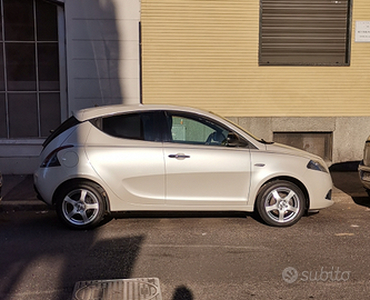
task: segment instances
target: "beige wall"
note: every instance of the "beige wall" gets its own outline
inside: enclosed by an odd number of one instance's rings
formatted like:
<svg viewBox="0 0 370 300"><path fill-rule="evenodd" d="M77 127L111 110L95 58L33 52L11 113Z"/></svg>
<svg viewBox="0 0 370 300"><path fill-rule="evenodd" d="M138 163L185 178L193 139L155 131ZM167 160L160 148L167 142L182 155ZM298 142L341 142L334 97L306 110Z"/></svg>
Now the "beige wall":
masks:
<svg viewBox="0 0 370 300"><path fill-rule="evenodd" d="M350 66L342 67L288 67L258 66L259 27L259 1L237 0L233 1L203 0L194 1L190 0L173 1L169 0L142 0L141 18L143 31L143 103L173 103L203 108L228 116L280 116L284 117L317 116L370 116L370 43L354 43L355 20L370 20L370 2L366 0L355 0L353 5L351 55Z"/></svg>
<svg viewBox="0 0 370 300"><path fill-rule="evenodd" d="M248 1L242 0L227 1L211 0L142 0L141 9L143 67L142 65L143 102L173 104L197 107L212 111L232 119L257 135L271 141L275 131L298 132L332 132L332 163L361 159L364 142L370 133L370 43L355 43L355 21L370 21L370 0L353 0L351 27L350 66L337 67L319 66L288 67L258 66L259 31L259 0Z"/></svg>

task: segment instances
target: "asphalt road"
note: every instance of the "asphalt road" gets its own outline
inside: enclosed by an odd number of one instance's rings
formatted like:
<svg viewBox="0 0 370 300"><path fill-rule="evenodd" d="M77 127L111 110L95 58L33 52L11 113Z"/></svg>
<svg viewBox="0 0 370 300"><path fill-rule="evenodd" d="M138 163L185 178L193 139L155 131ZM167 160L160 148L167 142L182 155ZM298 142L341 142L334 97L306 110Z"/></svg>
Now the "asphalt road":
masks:
<svg viewBox="0 0 370 300"><path fill-rule="evenodd" d="M54 211L0 212L0 299L5 300L60 300L71 299L74 284L78 281L108 279L157 277L160 281L163 300L232 299L357 299L368 299L370 291L370 200L359 184L356 172L334 172L333 182L349 196L335 199L335 205L319 213L302 218L298 224L288 228L274 228L265 225L252 216L239 213L199 213L195 215L158 213L121 215L93 231L74 231L64 228L59 222Z"/></svg>

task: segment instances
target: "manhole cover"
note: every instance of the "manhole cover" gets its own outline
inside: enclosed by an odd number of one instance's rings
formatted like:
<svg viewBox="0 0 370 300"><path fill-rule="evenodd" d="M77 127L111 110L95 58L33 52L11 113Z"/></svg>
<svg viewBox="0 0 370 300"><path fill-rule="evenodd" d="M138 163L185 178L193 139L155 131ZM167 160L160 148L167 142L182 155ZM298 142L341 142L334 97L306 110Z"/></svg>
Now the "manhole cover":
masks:
<svg viewBox="0 0 370 300"><path fill-rule="evenodd" d="M140 278L136 279L129 279L107 280L85 281L81 281L76 283L74 288L72 300L150 300L162 300L159 282L159 278Z"/></svg>

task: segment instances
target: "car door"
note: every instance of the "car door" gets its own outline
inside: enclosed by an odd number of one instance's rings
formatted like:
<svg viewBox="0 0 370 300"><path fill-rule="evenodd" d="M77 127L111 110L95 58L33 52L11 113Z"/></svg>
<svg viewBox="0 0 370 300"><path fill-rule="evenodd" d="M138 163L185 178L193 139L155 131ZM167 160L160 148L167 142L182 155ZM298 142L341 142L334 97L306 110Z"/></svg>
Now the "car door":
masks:
<svg viewBox="0 0 370 300"><path fill-rule="evenodd" d="M110 188L122 201L122 205L129 203L143 205L151 205L164 204L165 192L165 182L164 163L162 143L162 130L158 121L158 116L162 112L136 112L134 113L128 113L116 116L108 116L95 121L95 126L89 136L86 149L87 155L93 167L97 173L106 183ZM115 207L119 209L120 204L115 203Z"/></svg>
<svg viewBox="0 0 370 300"><path fill-rule="evenodd" d="M208 210L220 206L245 205L248 197L250 184L250 151L246 143L241 147L231 147L228 141L228 136L231 132L229 128L211 119L188 113L167 112L170 136L169 140L164 143L164 153L166 176L166 204L170 206L182 205L186 208L192 209L198 206Z"/></svg>

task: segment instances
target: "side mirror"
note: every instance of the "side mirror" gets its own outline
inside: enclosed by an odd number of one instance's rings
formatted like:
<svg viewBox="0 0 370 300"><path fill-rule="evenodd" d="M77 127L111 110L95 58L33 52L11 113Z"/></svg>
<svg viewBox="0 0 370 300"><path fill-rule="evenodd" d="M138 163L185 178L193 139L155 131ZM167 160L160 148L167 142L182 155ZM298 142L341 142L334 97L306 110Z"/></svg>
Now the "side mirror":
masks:
<svg viewBox="0 0 370 300"><path fill-rule="evenodd" d="M230 147L245 147L249 144L248 143L240 138L236 133L232 132L231 131L228 135L227 140L227 146Z"/></svg>

